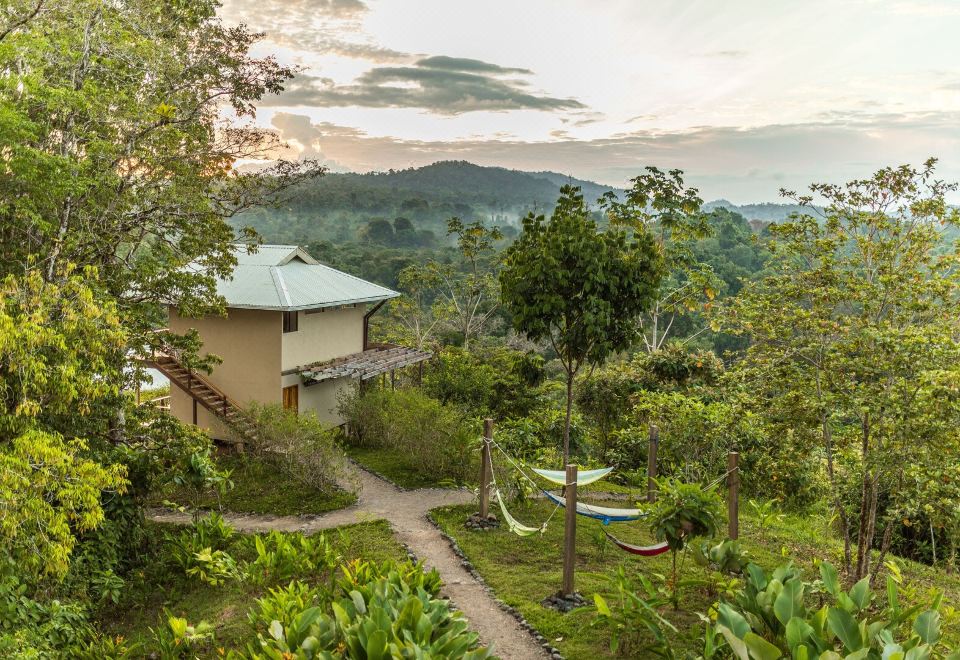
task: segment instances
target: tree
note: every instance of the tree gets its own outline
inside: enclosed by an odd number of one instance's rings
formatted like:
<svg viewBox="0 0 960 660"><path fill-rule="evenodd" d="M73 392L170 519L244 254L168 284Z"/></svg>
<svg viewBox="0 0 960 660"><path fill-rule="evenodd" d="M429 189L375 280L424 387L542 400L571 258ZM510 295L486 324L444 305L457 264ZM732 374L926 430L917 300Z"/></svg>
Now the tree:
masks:
<svg viewBox="0 0 960 660"><path fill-rule="evenodd" d="M542 215L529 214L523 221L523 231L517 241L507 249L500 277L503 302L512 314L515 328L534 340L548 339L566 371L566 415L563 439L564 465L569 459L570 425L574 379L584 364L599 365L611 354L629 348L639 338L635 318L653 303L663 272L662 256L650 235L640 226L629 232L615 225L601 232L590 215L579 188L563 185L556 207L548 222Z"/></svg>
<svg viewBox="0 0 960 660"><path fill-rule="evenodd" d="M757 406L774 422L819 443L822 448L834 503L845 539L845 568L858 580L869 573L877 527L878 505L882 494L896 501L904 469L911 464L930 464L935 455L957 450L956 424L960 417L955 389L960 353L960 279L956 247L943 244L943 228L957 225L960 215L946 204L944 195L957 187L935 180L933 159L918 170L907 166L880 170L870 178L841 185L811 185L811 191L829 202L821 218L808 212L772 229L777 272L745 288L727 311L731 325L752 340L739 371ZM860 475L854 510L848 510L841 496L846 484L836 462L850 452L858 458L853 472ZM880 550L887 551L894 519L888 518ZM811 209L812 196L797 197L800 204ZM852 556L853 531L858 549L855 563Z"/></svg>
<svg viewBox="0 0 960 660"><path fill-rule="evenodd" d="M659 350L670 336L677 316L694 311L701 304L709 305L715 296L719 282L709 265L696 261L691 248L696 241L709 235L710 227L701 209L703 203L696 189L686 187L680 170L662 171L655 167L646 167L647 172L632 179L623 202L611 190L600 200L612 224L635 230L646 229L654 236L665 262L665 274L652 304L638 317L644 346L649 353Z"/></svg>
<svg viewBox="0 0 960 660"><path fill-rule="evenodd" d="M322 172L314 163L281 162L261 172L238 172L232 168L237 159L273 158L278 144L271 133L253 126L254 104L266 94L279 92L295 72L271 58L251 58L249 49L259 36L244 27L224 27L215 16L216 5L206 0L159 2L151 0L60 0L30 14L25 7L8 26L0 30L0 98L0 252L0 276L38 270L48 282L65 273L67 264L97 267L104 294L115 300L133 348L152 342L158 302L174 302L188 311L216 309L215 279L231 273L236 232L227 220L247 209L278 196L299 181Z"/></svg>

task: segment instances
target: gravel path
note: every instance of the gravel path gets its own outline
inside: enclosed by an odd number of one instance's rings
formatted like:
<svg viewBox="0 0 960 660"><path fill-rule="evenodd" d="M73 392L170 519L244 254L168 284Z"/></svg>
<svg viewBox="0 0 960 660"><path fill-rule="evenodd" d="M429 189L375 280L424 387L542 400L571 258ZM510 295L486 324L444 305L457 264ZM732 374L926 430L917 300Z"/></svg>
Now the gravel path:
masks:
<svg viewBox="0 0 960 660"><path fill-rule="evenodd" d="M389 522L398 539L429 567L436 568L444 583L443 593L464 613L484 644L490 645L496 656L506 659L531 659L548 657L545 651L512 616L498 607L489 593L463 566L437 528L428 521L426 516L430 510L444 505L465 504L475 499L474 495L466 490L428 489L404 491L365 470L356 468L361 489L357 502L349 507L318 516L280 516L228 513L223 514L224 519L242 532L266 532L272 530L311 533L321 530L359 522L384 519ZM191 522L191 514L162 509L149 511L149 517L156 522L187 524Z"/></svg>

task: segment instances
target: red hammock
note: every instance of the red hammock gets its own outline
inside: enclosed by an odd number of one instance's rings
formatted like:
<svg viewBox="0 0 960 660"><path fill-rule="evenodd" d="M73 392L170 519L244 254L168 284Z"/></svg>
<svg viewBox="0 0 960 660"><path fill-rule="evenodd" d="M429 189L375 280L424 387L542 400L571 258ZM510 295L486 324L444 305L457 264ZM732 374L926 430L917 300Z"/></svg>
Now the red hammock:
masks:
<svg viewBox="0 0 960 660"><path fill-rule="evenodd" d="M604 532L609 539L622 550L632 554L644 556L655 556L669 551L669 545L665 542L650 546L638 546L626 543L619 540L604 529Z"/></svg>

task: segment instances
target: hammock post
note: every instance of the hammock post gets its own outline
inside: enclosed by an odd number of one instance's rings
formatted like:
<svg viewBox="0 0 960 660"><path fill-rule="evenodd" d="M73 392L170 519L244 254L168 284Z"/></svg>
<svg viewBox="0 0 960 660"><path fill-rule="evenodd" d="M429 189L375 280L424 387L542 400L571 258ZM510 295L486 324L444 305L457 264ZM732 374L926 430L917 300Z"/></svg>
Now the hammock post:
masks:
<svg viewBox="0 0 960 660"><path fill-rule="evenodd" d="M480 514L481 518L486 519L489 514L489 509L490 487L492 468L490 446L493 435L493 420L487 417L484 421L484 434L482 446L480 482Z"/></svg>
<svg viewBox="0 0 960 660"><path fill-rule="evenodd" d="M657 457L659 435L659 431L657 425L650 425L649 430L649 437L648 460L647 471L648 475L647 494L647 501L651 503L655 502L656 498Z"/></svg>
<svg viewBox="0 0 960 660"><path fill-rule="evenodd" d="M576 552L576 529L577 477L578 469L575 464L567 464L566 469L566 491L564 541L563 572L561 596L567 596L575 593L574 582L574 568Z"/></svg>
<svg viewBox="0 0 960 660"><path fill-rule="evenodd" d="M730 539L737 540L739 528L738 520L739 500L739 467L738 469L739 455L737 451L730 451L728 455L728 474L727 478L728 492L728 535Z"/></svg>

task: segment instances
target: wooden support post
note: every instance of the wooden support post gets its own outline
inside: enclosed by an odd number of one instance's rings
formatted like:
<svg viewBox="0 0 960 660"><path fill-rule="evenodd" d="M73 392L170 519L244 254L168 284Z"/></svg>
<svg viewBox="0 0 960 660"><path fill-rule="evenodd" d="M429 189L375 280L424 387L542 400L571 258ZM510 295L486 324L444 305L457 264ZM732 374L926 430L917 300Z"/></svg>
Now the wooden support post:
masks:
<svg viewBox="0 0 960 660"><path fill-rule="evenodd" d="M418 386L422 386L423 378L423 361L418 362Z"/></svg>
<svg viewBox="0 0 960 660"><path fill-rule="evenodd" d="M739 454L735 451L730 451L728 457L728 474L727 478L728 490L728 535L730 539L734 540L738 539L739 523L738 519L739 505L739 470L738 466L739 458Z"/></svg>
<svg viewBox="0 0 960 660"><path fill-rule="evenodd" d="M561 596L568 596L575 593L574 575L576 551L576 527L577 479L578 469L575 464L568 464L566 468L565 515L563 573Z"/></svg>
<svg viewBox="0 0 960 660"><path fill-rule="evenodd" d="M492 468L490 446L493 435L493 420L489 418L484 420L484 434L482 446L481 463L480 492L480 516L485 519L489 514L489 503Z"/></svg>
<svg viewBox="0 0 960 660"><path fill-rule="evenodd" d="M141 405L141 385L139 380L138 378L136 385L136 405L139 406Z"/></svg>
<svg viewBox="0 0 960 660"><path fill-rule="evenodd" d="M649 432L648 462L647 469L648 482L647 485L647 501L651 503L655 502L656 498L657 457L658 449L659 431L657 425L650 425Z"/></svg>
<svg viewBox="0 0 960 660"><path fill-rule="evenodd" d="M396 389L396 373L394 369L391 369L391 389L392 391Z"/></svg>
<svg viewBox="0 0 960 660"><path fill-rule="evenodd" d="M197 402L196 398L191 398L192 402L192 415L193 425L196 426L198 425L198 413Z"/></svg>

